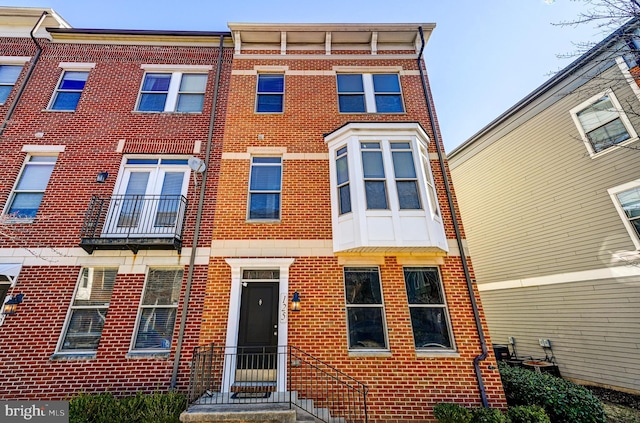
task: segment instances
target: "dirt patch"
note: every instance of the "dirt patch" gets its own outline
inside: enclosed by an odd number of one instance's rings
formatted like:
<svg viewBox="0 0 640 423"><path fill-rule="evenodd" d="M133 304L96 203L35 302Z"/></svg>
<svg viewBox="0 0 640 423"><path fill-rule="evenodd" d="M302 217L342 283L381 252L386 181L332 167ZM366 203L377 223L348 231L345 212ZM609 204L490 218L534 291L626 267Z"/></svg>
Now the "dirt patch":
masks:
<svg viewBox="0 0 640 423"><path fill-rule="evenodd" d="M604 388L587 386L588 389L601 400L607 417L607 423L640 423L640 396Z"/></svg>

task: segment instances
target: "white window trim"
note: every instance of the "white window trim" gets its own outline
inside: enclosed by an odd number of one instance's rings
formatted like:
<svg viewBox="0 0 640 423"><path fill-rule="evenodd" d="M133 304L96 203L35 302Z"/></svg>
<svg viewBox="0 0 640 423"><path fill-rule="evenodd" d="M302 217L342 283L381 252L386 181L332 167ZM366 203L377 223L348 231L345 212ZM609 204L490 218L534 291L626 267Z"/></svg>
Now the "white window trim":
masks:
<svg viewBox="0 0 640 423"><path fill-rule="evenodd" d="M402 266L403 277L403 281L405 285L405 292L407 295L407 305L410 311L412 307L421 308L443 308L447 319L447 329L451 343L451 347L446 349L434 349L426 347L415 347L417 353L428 354L434 354L442 353L446 355L457 352L457 348L453 331L453 325L449 309L440 266L435 265L415 264L406 264ZM404 272L405 268L429 268L436 269L438 276L438 280L443 298L443 304L412 304L408 302L408 296ZM414 339L414 347L415 345L415 334L413 326L411 322L412 332L412 336Z"/></svg>
<svg viewBox="0 0 640 423"><path fill-rule="evenodd" d="M374 353L388 353L391 351L387 320L386 319L386 309L383 286L382 274L378 265L346 265L342 267L343 284L345 307L345 321L347 333L346 334L347 348L349 353L363 353L367 354ZM383 331L387 348L352 348L350 345L349 333L350 329L349 324L348 309L351 307L363 307L368 308L382 308L382 317ZM347 304L346 278L345 271L346 268L376 268L377 270L380 287L381 303L379 304Z"/></svg>
<svg viewBox="0 0 640 423"><path fill-rule="evenodd" d="M406 109L400 76L402 74L395 68L372 68L360 68L343 67L340 71L336 73L336 86L338 106L338 110L340 114L396 114L406 114ZM365 102L365 112L346 112L340 111L339 99L341 94L337 89L337 79L339 74L358 74L362 76L363 86L363 91ZM402 111L396 112L378 112L376 104L376 93L374 89L373 78L373 74L393 74L397 75L400 90L399 93L402 103Z"/></svg>
<svg viewBox="0 0 640 423"><path fill-rule="evenodd" d="M57 164L58 156L57 152L49 151L42 152L33 152L26 155L20 170L15 180L7 201L2 211L2 215L7 216L8 211L14 200L17 187L27 166L30 162L31 157L36 156L43 156L56 157L56 159L53 163L54 168L52 172L55 171L55 165ZM21 217L11 217L6 219L5 218L5 223L31 223L36 218ZM48 184L43 193L45 195ZM40 210L41 204L37 209ZM41 162L44 163L52 163L50 162Z"/></svg>
<svg viewBox="0 0 640 423"><path fill-rule="evenodd" d="M283 157L279 155L252 155L250 159L249 179L247 186L248 190L247 193L246 216L246 222L253 223L274 223L281 222L282 218L282 205L283 187L284 165ZM262 219L250 218L251 196L252 193L251 188L251 178L254 164L253 159L257 157L272 158L280 158L280 179L279 200L279 217L276 219ZM258 164L258 166L274 166L273 162L268 164ZM269 193L275 193L275 191L269 191Z"/></svg>
<svg viewBox="0 0 640 423"><path fill-rule="evenodd" d="M614 187L608 189L608 192L619 215L626 229L630 236L633 243L636 248L636 250L640 250L640 239L625 213L620 202L617 197L619 193L640 187L640 179L639 179Z"/></svg>
<svg viewBox="0 0 640 423"><path fill-rule="evenodd" d="M214 68L208 65L166 65L144 64L140 66L145 72L141 80L140 86L138 90L138 96L134 112L139 113L166 113L189 114L200 114L204 111L194 112L181 112L176 110L179 96L180 85L184 74L205 74L209 77L208 72ZM140 104L142 97L142 90L145 81L146 75L151 73L161 73L170 74L171 78L163 111L151 111L139 110ZM206 85L203 95L206 96ZM207 78L207 85L209 81Z"/></svg>
<svg viewBox="0 0 640 423"><path fill-rule="evenodd" d="M185 277L184 267L173 267L151 266L147 266L145 273L145 278L137 308L136 318L134 327L130 342L128 355L133 356L144 354L157 354L162 355L171 353L173 342L176 340L174 336L176 329L176 327L179 323L181 318L180 307L180 300L174 305L162 305L161 307L166 309L175 308L176 312L176 318L174 324L170 348L135 348L135 345L141 320L143 309L154 307L154 305L144 305L143 302L148 283L149 283L149 274L151 269L174 270L182 270L183 272L182 281ZM180 299L182 296L182 286L181 288Z"/></svg>
<svg viewBox="0 0 640 423"><path fill-rule="evenodd" d="M74 310L83 309L94 309L101 308L107 310L107 313L110 306L110 302L103 306L74 306L73 304L76 298L78 289L82 280L82 274L85 268L88 269L88 278L92 280L95 268L104 269L119 269L116 267L90 267L86 266L81 268L67 313L65 319L62 331L61 331L54 355L64 355L75 356L79 355L84 356L95 356L98 350L77 350L63 351L62 346L68 330L69 329L70 319Z"/></svg>
<svg viewBox="0 0 640 423"><path fill-rule="evenodd" d="M638 136L634 128L614 93L612 89L610 88L597 94L570 110L571 116L578 130L587 150L592 158L598 157L637 140ZM613 105L614 105L625 128L629 134L630 138L618 144L613 145L598 152L595 152L578 117L578 113L595 103L604 96L609 96Z"/></svg>

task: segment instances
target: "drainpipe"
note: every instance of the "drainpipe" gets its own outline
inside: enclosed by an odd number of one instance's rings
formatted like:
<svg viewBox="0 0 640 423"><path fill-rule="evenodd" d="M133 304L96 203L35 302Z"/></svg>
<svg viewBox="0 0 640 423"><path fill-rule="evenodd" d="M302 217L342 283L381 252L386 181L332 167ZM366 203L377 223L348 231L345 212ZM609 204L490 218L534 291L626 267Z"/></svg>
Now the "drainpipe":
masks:
<svg viewBox="0 0 640 423"><path fill-rule="evenodd" d="M48 12L44 11L33 28L30 33L31 38L36 46L37 50L28 70L26 77L19 89L14 100L11 105L0 127L0 136L2 136L13 114L31 76L42 51L42 47L35 38L34 33L44 20Z"/></svg>
<svg viewBox="0 0 640 423"><path fill-rule="evenodd" d="M200 229L204 205L207 176L210 168L207 162L207 167L203 173L199 196L199 200L194 231L193 245L190 257L183 307L177 344L170 387L172 390L176 387L182 347L186 325L191 287L192 287L193 277L197 247L199 241ZM211 110L205 157L209 161L212 147L212 143L220 80L222 67L224 34L220 36L218 60L215 79L212 109Z"/></svg>
<svg viewBox="0 0 640 423"><path fill-rule="evenodd" d="M425 45L424 35L422 27L418 28L422 44L417 60L421 78L422 86L429 115L430 124L433 132L441 171L444 182L449 208L451 210L452 220L454 230L462 264L465 278L472 306L476 328L481 346L481 354L475 357L473 361L476 376L483 406L489 407L484 383L480 367L480 361L487 359L488 351L486 341L483 331L478 306L476 301L472 282L462 240L459 224L456 216L456 212L448 178L443 153L441 147L441 137L437 131L431 99L431 94L426 82L426 77L423 71L422 60L422 56Z"/></svg>

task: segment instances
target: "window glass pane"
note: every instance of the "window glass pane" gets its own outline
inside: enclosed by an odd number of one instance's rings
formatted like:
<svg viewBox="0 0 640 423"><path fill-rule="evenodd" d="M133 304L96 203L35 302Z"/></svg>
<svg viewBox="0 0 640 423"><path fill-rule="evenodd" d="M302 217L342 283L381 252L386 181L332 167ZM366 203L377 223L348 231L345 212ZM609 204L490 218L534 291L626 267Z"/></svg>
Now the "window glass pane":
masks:
<svg viewBox="0 0 640 423"><path fill-rule="evenodd" d="M53 103L51 107L54 110L75 110L81 96L81 92L58 92Z"/></svg>
<svg viewBox="0 0 640 423"><path fill-rule="evenodd" d="M383 309L379 307L373 308L349 307L347 311L349 331L349 348L354 349L385 349L386 347L383 318L382 314Z"/></svg>
<svg viewBox="0 0 640 423"><path fill-rule="evenodd" d="M0 65L0 84L9 84L13 85L16 81L24 66L16 65Z"/></svg>
<svg viewBox="0 0 640 423"><path fill-rule="evenodd" d="M257 89L259 93L284 93L284 75L280 74L276 75L260 74L258 77L258 89Z"/></svg>
<svg viewBox="0 0 640 423"><path fill-rule="evenodd" d="M273 95L259 94L257 98L257 112L272 112L276 113L278 112L282 112L283 108L283 96L280 94Z"/></svg>
<svg viewBox="0 0 640 423"><path fill-rule="evenodd" d="M382 152L378 151L363 151L362 153L364 176L366 178L384 178L385 176L383 165Z"/></svg>
<svg viewBox="0 0 640 423"><path fill-rule="evenodd" d="M61 81L59 89L66 90L83 90L88 77L88 72L83 72L65 71L65 72Z"/></svg>
<svg viewBox="0 0 640 423"><path fill-rule="evenodd" d="M130 158L132 159L127 159L127 164L152 164L154 165L158 163L158 160L156 159L138 159ZM164 163L164 158L163 161Z"/></svg>
<svg viewBox="0 0 640 423"><path fill-rule="evenodd" d="M419 209L421 208L416 181L396 181L400 209Z"/></svg>
<svg viewBox="0 0 640 423"><path fill-rule="evenodd" d="M1 85L3 86L0 86L0 103L4 103L8 97L13 88L13 85L9 86L5 85Z"/></svg>
<svg viewBox="0 0 640 423"><path fill-rule="evenodd" d="M402 152L396 151L392 153L395 176L397 178L416 178L416 174L414 164L412 152L410 151Z"/></svg>
<svg viewBox="0 0 640 423"><path fill-rule="evenodd" d="M637 235L640 237L640 219L635 220L631 221L632 226L634 229Z"/></svg>
<svg viewBox="0 0 640 423"><path fill-rule="evenodd" d="M625 213L629 218L640 217L640 188L636 188L622 193L616 194Z"/></svg>
<svg viewBox="0 0 640 423"><path fill-rule="evenodd" d="M347 304L382 304L382 300L378 268L345 268L345 276L346 296Z"/></svg>
<svg viewBox="0 0 640 423"><path fill-rule="evenodd" d="M618 118L588 133L587 136L592 145L595 152L601 151L611 146L619 143L630 138L630 136L626 130L621 120Z"/></svg>
<svg viewBox="0 0 640 423"><path fill-rule="evenodd" d="M279 191L281 187L281 166L252 166L251 175L250 190L268 190Z"/></svg>
<svg viewBox="0 0 640 423"><path fill-rule="evenodd" d="M407 292L407 295L409 304L444 304L444 299L441 287L438 271L434 268L404 268L404 275Z"/></svg>
<svg viewBox="0 0 640 423"><path fill-rule="evenodd" d="M8 214L16 217L25 218L34 218L38 210L44 194L42 193L16 193L13 199L11 206L8 211Z"/></svg>
<svg viewBox="0 0 640 423"><path fill-rule="evenodd" d="M171 345L176 316L176 308L161 308L160 307L143 309L140 318L139 326L134 348L139 349L170 349Z"/></svg>
<svg viewBox="0 0 640 423"><path fill-rule="evenodd" d="M143 305L177 305L179 298L180 291L183 273L182 269L172 270L151 269L149 272L148 281L145 289L145 293L143 299Z"/></svg>
<svg viewBox="0 0 640 423"><path fill-rule="evenodd" d="M619 113L612 103L608 96L604 96L594 104L576 114L577 115L585 131L588 132L595 128L600 126L618 117Z"/></svg>
<svg viewBox="0 0 640 423"><path fill-rule="evenodd" d="M167 95L165 94L150 94L146 93L141 95L140 103L138 109L140 111L145 111L160 112L164 111L165 103Z"/></svg>
<svg viewBox="0 0 640 423"><path fill-rule="evenodd" d="M354 92L364 92L363 82L361 74L338 74L337 77L337 85L339 93Z"/></svg>
<svg viewBox="0 0 640 423"><path fill-rule="evenodd" d="M398 75L394 74L373 74L373 79L374 89L376 93L384 92L391 93L400 93L400 87Z"/></svg>
<svg viewBox="0 0 640 423"><path fill-rule="evenodd" d="M402 101L402 97L399 95L376 95L375 99L376 101L376 111L379 113L398 113L404 111Z"/></svg>
<svg viewBox="0 0 640 423"><path fill-rule="evenodd" d="M341 214L349 213L352 209L351 210L350 191L349 184L348 184L339 188L340 213Z"/></svg>
<svg viewBox="0 0 640 423"><path fill-rule="evenodd" d="M336 163L337 177L337 183L340 185L348 181L349 180L347 156L344 156L337 159Z"/></svg>
<svg viewBox="0 0 640 423"><path fill-rule="evenodd" d="M387 202L385 181L365 181L365 189L368 209L388 209Z"/></svg>
<svg viewBox="0 0 640 423"><path fill-rule="evenodd" d="M242 279L260 280L279 280L279 270L271 269L265 269L263 270L243 270L243 274Z"/></svg>
<svg viewBox="0 0 640 423"><path fill-rule="evenodd" d="M77 309L72 311L65 336L62 343L61 351L86 350L97 350L107 313L107 308L101 309Z"/></svg>
<svg viewBox="0 0 640 423"><path fill-rule="evenodd" d="M280 157L253 157L252 159L252 163L257 164L261 164L274 163L272 164L278 163L278 165L282 161Z"/></svg>
<svg viewBox="0 0 640 423"><path fill-rule="evenodd" d="M258 194L254 193L250 195L250 202L249 219L279 219L280 215L279 213L280 207L280 194L272 193L274 194Z"/></svg>
<svg viewBox="0 0 640 423"><path fill-rule="evenodd" d="M25 167L16 188L18 190L37 190L44 191L46 188L54 167L54 164L46 165L33 165L28 163Z"/></svg>
<svg viewBox="0 0 640 423"><path fill-rule="evenodd" d="M448 322L446 309L438 307L433 308L419 307L411 307L410 311L415 343L416 348L443 349L451 349L452 345L448 329Z"/></svg>
<svg viewBox="0 0 640 423"><path fill-rule="evenodd" d="M155 73L145 74L142 90L145 91L168 91L171 79L171 74Z"/></svg>
<svg viewBox="0 0 640 423"><path fill-rule="evenodd" d="M161 164L164 165L188 165L188 160L180 159L161 159ZM157 160L151 160L156 164Z"/></svg>
<svg viewBox="0 0 640 423"><path fill-rule="evenodd" d="M187 91L188 92L198 92L203 93L205 92L208 75L206 74L183 74L180 87L181 92Z"/></svg>
<svg viewBox="0 0 640 423"><path fill-rule="evenodd" d="M339 111L343 113L362 113L366 112L365 101L364 95L339 95Z"/></svg>
<svg viewBox="0 0 640 423"><path fill-rule="evenodd" d="M92 273L86 267L82 272L78 287L77 288L73 306L105 306L109 304L117 272L117 269L93 269Z"/></svg>
<svg viewBox="0 0 640 423"><path fill-rule="evenodd" d="M200 112L202 111L204 100L204 94L179 94L178 101L176 109L179 112L187 113Z"/></svg>

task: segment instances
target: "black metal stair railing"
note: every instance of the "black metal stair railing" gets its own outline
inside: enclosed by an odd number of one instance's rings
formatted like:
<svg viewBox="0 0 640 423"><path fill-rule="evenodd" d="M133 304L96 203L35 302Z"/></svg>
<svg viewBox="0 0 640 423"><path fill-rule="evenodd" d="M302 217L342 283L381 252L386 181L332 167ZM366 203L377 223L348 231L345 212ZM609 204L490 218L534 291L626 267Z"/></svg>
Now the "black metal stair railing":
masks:
<svg viewBox="0 0 640 423"><path fill-rule="evenodd" d="M196 405L286 403L292 408L297 408L325 422L367 423L367 386L331 366L293 346L265 347L217 347L213 345L199 346L194 349L191 367L188 396L189 405Z"/></svg>

